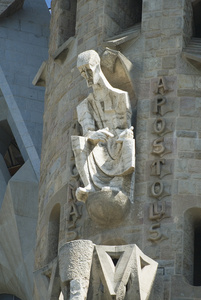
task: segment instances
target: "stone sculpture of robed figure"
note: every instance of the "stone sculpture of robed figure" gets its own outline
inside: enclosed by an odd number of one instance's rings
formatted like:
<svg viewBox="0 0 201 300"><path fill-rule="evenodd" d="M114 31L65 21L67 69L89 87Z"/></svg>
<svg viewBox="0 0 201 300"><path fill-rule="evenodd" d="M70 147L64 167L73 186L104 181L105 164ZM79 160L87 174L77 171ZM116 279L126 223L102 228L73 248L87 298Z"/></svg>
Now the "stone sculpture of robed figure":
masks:
<svg viewBox="0 0 201 300"><path fill-rule="evenodd" d="M83 136L71 136L72 147L75 157L76 166L85 187L79 187L76 192L77 200L85 202L90 196L90 195L99 191L108 192L120 192L128 197L130 196L130 188L131 178L135 165L135 155L133 133L133 128L131 125L131 108L128 93L124 91L114 88L110 85L103 73L100 66L100 57L95 51L90 50L80 54L78 57L77 66L81 74L86 80L89 87L92 87L93 91L77 107L78 122L82 125Z"/></svg>

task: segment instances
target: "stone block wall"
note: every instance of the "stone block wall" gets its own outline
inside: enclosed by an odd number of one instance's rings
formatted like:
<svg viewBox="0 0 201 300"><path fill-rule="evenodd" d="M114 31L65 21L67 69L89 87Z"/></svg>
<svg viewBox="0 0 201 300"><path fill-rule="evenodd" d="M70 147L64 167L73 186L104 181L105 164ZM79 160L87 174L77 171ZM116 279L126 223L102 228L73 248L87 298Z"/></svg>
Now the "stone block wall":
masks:
<svg viewBox="0 0 201 300"><path fill-rule="evenodd" d="M192 271L189 263L193 264L193 233L195 224L199 224L199 218L195 212L201 206L200 197L200 112L200 70L195 68L182 57L183 48L190 42L193 32L192 8L189 1L173 0L144 0L142 6L142 15L141 28L139 36L111 46L115 50L119 51L133 64L129 71L137 100L137 113L135 141L136 145L136 163L133 205L128 217L118 227L98 227L89 217L83 204L72 206L72 190L76 184L73 180L74 161L70 145L70 135L79 134L79 127L76 122L76 107L90 92L76 67L76 58L79 53L88 49L94 49L101 55L105 49L105 39L115 40L115 34L119 32L119 28L123 29L119 23L115 24L107 16L107 10L115 6L114 14L118 12L114 2L110 0L110 7L107 1L77 0L76 35L68 44L68 53L66 59L61 62L50 55L47 67L46 92L41 170L38 234L38 241L36 251L36 269L42 269L49 261L47 241L50 216L56 204L61 204L58 250L67 242L79 238L88 239L97 244L109 245L136 244L147 255L159 263L158 272L151 299L191 300L200 298L200 287L193 286ZM57 48L52 37L50 48L53 53ZM52 24L51 33L53 37L57 29Z"/></svg>

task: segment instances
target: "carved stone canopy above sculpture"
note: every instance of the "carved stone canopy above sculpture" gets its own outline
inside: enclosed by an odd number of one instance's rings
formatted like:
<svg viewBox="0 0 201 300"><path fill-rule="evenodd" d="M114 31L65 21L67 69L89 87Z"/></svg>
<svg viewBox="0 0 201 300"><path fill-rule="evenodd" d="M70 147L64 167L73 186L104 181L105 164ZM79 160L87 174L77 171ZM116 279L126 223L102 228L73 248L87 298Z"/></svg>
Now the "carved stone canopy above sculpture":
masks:
<svg viewBox="0 0 201 300"><path fill-rule="evenodd" d="M5 0L2 2L4 3L0 2L0 19L7 17L14 14L17 11L22 8L23 4L24 4L24 0Z"/></svg>
<svg viewBox="0 0 201 300"><path fill-rule="evenodd" d="M119 51L108 48L107 47L101 56L101 67L103 72L105 76L109 82L113 87L127 91L131 102L132 108L135 108L137 103L137 99L135 93L133 85L134 80L132 78L132 70L134 66L133 66L132 62Z"/></svg>
<svg viewBox="0 0 201 300"><path fill-rule="evenodd" d="M78 61L77 66L82 76L86 79L88 86L93 87L93 93L89 94L87 98L80 103L77 108L78 120L82 127L83 132L83 136L71 136L72 147L75 157L76 166L85 187L79 187L76 192L77 199L86 203L89 214L94 221L102 225L114 225L122 221L128 210L132 175L135 165L135 154L133 134L131 123L131 108L128 93L112 87L104 75L100 67L100 57L95 51L91 50L81 53L78 57ZM107 217L110 216L115 216L117 214L117 218ZM91 200L96 198L96 201Z"/></svg>

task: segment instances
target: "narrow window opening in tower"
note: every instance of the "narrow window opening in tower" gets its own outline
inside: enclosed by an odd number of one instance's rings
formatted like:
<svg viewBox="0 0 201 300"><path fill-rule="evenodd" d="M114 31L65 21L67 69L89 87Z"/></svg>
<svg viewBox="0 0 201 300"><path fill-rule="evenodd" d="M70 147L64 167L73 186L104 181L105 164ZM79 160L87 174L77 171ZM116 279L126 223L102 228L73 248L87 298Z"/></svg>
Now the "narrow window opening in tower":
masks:
<svg viewBox="0 0 201 300"><path fill-rule="evenodd" d="M187 210L184 215L184 230L183 235L184 233L183 246L183 274L188 283L193 286L201 286L201 230L201 208L194 207Z"/></svg>
<svg viewBox="0 0 201 300"><path fill-rule="evenodd" d="M105 13L105 23L106 27L105 28L107 36L112 36L121 33L126 30L141 22L142 12L142 0L106 0Z"/></svg>
<svg viewBox="0 0 201 300"><path fill-rule="evenodd" d="M60 204L56 204L52 210L51 214L50 214L48 230L48 253L47 258L48 262L50 262L57 256L58 252L59 235L60 229Z"/></svg>
<svg viewBox="0 0 201 300"><path fill-rule="evenodd" d="M120 0L120 8L124 14L125 17L124 17L122 25L122 29L125 29L135 25L136 24L141 22L142 12L142 0L138 0L132 1L134 0L128 0L124 1Z"/></svg>
<svg viewBox="0 0 201 300"><path fill-rule="evenodd" d="M75 35L76 23L76 22L77 0L61 0L59 1L60 5L60 14L58 17L58 31L59 36L58 43L58 47L60 46L71 37Z"/></svg>
<svg viewBox="0 0 201 300"><path fill-rule="evenodd" d="M200 227L196 227L194 231L194 274L193 285L196 286L201 286L201 225L198 226Z"/></svg>
<svg viewBox="0 0 201 300"><path fill-rule="evenodd" d="M193 2L193 25L194 37L199 38L201 38L201 1L199 0Z"/></svg>

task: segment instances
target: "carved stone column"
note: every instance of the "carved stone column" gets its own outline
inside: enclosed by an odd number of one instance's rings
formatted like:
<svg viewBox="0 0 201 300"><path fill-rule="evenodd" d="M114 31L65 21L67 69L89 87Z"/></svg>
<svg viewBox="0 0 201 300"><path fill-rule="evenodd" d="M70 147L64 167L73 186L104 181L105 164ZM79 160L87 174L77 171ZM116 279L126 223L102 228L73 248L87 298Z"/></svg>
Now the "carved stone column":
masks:
<svg viewBox="0 0 201 300"><path fill-rule="evenodd" d="M92 242L88 240L74 240L76 241L69 242L65 244L60 248L59 253L59 271L61 280L62 290L64 296L64 300L82 300L86 299L88 290L90 276L91 270L92 259L94 246Z"/></svg>

